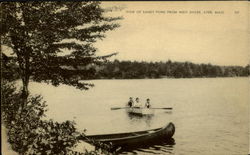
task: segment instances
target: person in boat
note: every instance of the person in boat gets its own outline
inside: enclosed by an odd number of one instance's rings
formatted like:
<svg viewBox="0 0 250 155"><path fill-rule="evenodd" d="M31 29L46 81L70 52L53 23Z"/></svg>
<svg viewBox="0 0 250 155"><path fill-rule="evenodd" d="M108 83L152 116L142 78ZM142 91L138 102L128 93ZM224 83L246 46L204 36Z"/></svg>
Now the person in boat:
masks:
<svg viewBox="0 0 250 155"><path fill-rule="evenodd" d="M151 106L149 97L146 101L145 106L146 108L150 108Z"/></svg>
<svg viewBox="0 0 250 155"><path fill-rule="evenodd" d="M134 107L141 108L142 106L140 102L138 96L135 101L135 103Z"/></svg>
<svg viewBox="0 0 250 155"><path fill-rule="evenodd" d="M134 98L130 97L128 102L128 106L131 107L132 107L134 102L133 103L133 99Z"/></svg>

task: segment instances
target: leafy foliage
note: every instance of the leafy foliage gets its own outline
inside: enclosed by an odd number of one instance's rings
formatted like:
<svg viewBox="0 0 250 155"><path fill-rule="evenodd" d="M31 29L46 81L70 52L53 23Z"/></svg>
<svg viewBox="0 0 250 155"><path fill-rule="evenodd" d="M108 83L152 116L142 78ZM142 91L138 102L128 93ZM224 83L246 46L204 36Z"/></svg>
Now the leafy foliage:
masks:
<svg viewBox="0 0 250 155"><path fill-rule="evenodd" d="M79 82L79 79L94 74L93 70L89 70L88 67L101 61L112 55L106 56L96 56L96 49L92 44L96 41L105 37L104 32L117 28L120 25L112 22L121 18L107 17L103 15L104 11L100 6L100 2L67 2L63 1L47 2L37 1L35 2L5 2L1 3L1 29L2 43L12 48L19 68L19 74L23 81L24 87L27 87L30 77L39 82L44 81L49 82L56 86L57 86L61 83L73 86L80 89L87 89L92 84L83 83ZM78 65L85 68L83 69L79 69ZM68 51L67 55L63 52ZM69 69L70 67L74 69Z"/></svg>
<svg viewBox="0 0 250 155"><path fill-rule="evenodd" d="M79 141L79 136L84 137L84 133L78 132L75 127L75 123L71 121L66 121L61 123L43 119L47 110L46 108L47 106L40 95L34 96L29 97L25 106L22 113L17 112L20 108L20 104L19 102L21 93L14 88L14 83L7 82L6 80L3 80L2 87L2 97L1 112L2 120L8 130L8 141L11 145L13 150L21 154L63 154L61 155L68 154L109 154L111 146L104 144L99 143L94 140L92 144L97 145L96 150L88 151L84 152L84 149L80 152L75 151L74 148Z"/></svg>
<svg viewBox="0 0 250 155"><path fill-rule="evenodd" d="M78 153L71 149L78 141L78 136L84 136L84 134L77 131L75 127L75 123L70 121L66 121L61 123L55 122L51 120L42 120L42 117L45 116L46 108L47 105L42 101L42 97L40 95L31 97L29 98L26 106L21 114L17 113L19 109L20 104L18 99L20 98L20 92L17 91L13 83L10 83L3 79L2 90L2 99L1 110L2 119L6 125L8 132L9 139L8 140L12 145L13 149L19 153L24 154L59 154ZM97 146L103 146L103 144L99 144L93 141ZM97 151L86 152L94 154ZM97 152L100 152L99 148Z"/></svg>
<svg viewBox="0 0 250 155"><path fill-rule="evenodd" d="M67 149L73 147L77 142L76 136L82 133L77 132L74 126L74 122L67 121L62 123L54 122L51 119L50 121L42 120L42 117L45 116L46 108L46 104L42 101L42 97L38 95L38 96L29 97L27 104L24 108L22 113L17 113L20 105L19 100L20 96L20 92L16 91L15 87L11 84L7 83L3 80L2 91L2 102L1 106L2 110L1 112L2 118L8 130L8 140L15 151L21 154L63 154L67 152Z"/></svg>
<svg viewBox="0 0 250 155"><path fill-rule="evenodd" d="M2 97L1 111L2 119L5 123L8 130L9 141L15 151L21 154L83 154L71 150L78 141L77 137L83 134L76 130L74 122L68 121L61 123L43 120L47 106L40 95L36 96L30 96L28 89L30 78L37 82L46 82L56 86L62 83L73 86L80 89L88 89L92 84L79 82L80 79L89 77L95 75L95 70L89 66L98 65L103 61L113 55L100 56L96 56L97 49L93 45L94 42L105 37L104 32L117 28L119 25L113 22L121 18L106 17L103 15L104 11L100 6L100 2L92 2L88 1L82 2L66 2L61 1L49 2L36 1L34 2L2 2L0 14L1 45L9 46L12 49L14 56L10 58L4 54L1 55L1 64L2 62L1 72L5 75L1 78L5 79L1 85ZM23 84L22 91L17 91L13 84L9 82L18 78L21 78Z"/></svg>
<svg viewBox="0 0 250 155"><path fill-rule="evenodd" d="M7 56L3 53L1 53L0 62L1 60L1 74L2 78L3 78L9 81L12 81L20 78L18 74L18 67L16 63L14 62L16 62L15 58L12 58Z"/></svg>

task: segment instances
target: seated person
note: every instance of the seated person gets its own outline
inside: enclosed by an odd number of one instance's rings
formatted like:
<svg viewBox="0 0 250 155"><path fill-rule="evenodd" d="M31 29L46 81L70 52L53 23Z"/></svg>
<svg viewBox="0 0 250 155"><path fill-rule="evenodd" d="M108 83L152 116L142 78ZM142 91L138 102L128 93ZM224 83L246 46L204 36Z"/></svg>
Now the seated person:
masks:
<svg viewBox="0 0 250 155"><path fill-rule="evenodd" d="M146 108L150 108L151 107L150 103L150 99L147 99L145 105Z"/></svg>
<svg viewBox="0 0 250 155"><path fill-rule="evenodd" d="M142 107L141 103L139 102L139 98L137 97L135 101L136 101L134 107L140 108L141 107Z"/></svg>
<svg viewBox="0 0 250 155"><path fill-rule="evenodd" d="M132 107L134 102L133 103L133 99L134 98L130 97L128 102L128 106L131 107Z"/></svg>

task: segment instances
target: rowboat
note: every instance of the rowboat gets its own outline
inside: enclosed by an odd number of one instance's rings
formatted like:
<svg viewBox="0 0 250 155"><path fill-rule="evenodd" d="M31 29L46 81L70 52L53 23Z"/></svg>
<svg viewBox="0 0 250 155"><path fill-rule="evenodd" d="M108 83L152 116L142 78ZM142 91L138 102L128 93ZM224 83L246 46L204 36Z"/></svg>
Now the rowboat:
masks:
<svg viewBox="0 0 250 155"><path fill-rule="evenodd" d="M173 109L171 108L154 108L138 107L112 107L111 110L126 109L126 112L130 114L139 115L143 116L146 115L154 115L154 110L157 109Z"/></svg>
<svg viewBox="0 0 250 155"><path fill-rule="evenodd" d="M150 142L151 141L156 141L164 139L169 139L174 135L175 131L175 127L173 123L171 121L170 123L163 127L149 130L133 132L121 133L110 134L100 135L87 135L79 137L79 140L82 140L88 143L93 143L93 140L98 142L110 144L110 143L114 146L124 146L124 147L133 145L138 144L146 144Z"/></svg>
<svg viewBox="0 0 250 155"><path fill-rule="evenodd" d="M154 115L154 109L148 108L133 107L130 107L126 108L127 113L131 114L144 116L145 115Z"/></svg>

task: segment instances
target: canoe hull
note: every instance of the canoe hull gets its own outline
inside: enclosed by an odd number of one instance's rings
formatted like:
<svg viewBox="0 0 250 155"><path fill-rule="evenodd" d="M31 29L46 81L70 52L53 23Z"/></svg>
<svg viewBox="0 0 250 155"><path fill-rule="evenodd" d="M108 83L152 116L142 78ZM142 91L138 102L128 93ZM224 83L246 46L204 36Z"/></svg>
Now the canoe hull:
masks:
<svg viewBox="0 0 250 155"><path fill-rule="evenodd" d="M150 130L144 131L135 132L127 133L116 134L102 135L95 135L83 137L80 139L91 143L92 140L94 140L98 142L107 143L111 144L110 143L114 146L129 146L137 144L145 144L153 141L169 139L173 136L175 132L175 128L174 124L170 122L169 124L164 127Z"/></svg>
<svg viewBox="0 0 250 155"><path fill-rule="evenodd" d="M138 144L146 144L152 141L159 140L168 139L172 138L172 137L174 133L175 128L173 124L171 124L164 130L162 130L154 134L149 134L141 135L137 137L132 137L127 139L121 140L116 140L110 141L113 145L118 146L126 146Z"/></svg>

